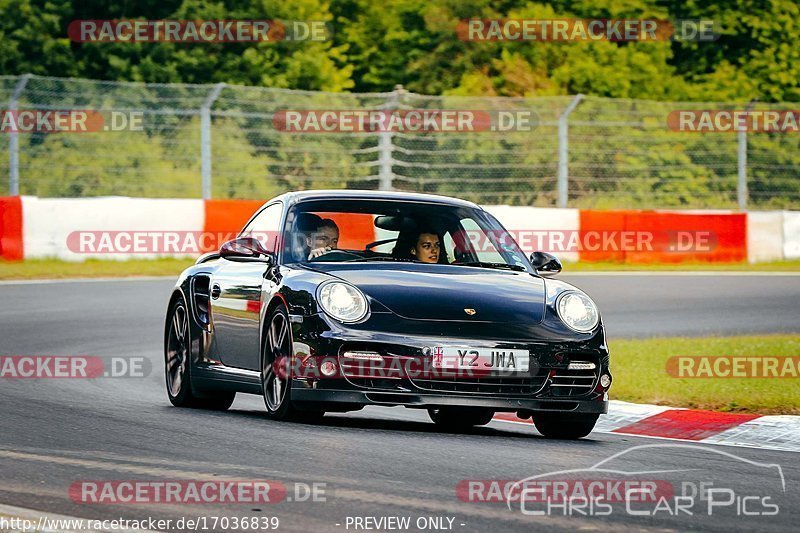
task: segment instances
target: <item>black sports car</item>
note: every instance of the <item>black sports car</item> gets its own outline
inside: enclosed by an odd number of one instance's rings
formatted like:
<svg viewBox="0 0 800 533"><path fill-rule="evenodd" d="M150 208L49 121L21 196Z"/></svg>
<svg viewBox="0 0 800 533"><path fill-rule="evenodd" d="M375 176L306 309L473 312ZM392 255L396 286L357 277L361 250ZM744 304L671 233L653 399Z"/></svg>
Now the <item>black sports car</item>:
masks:
<svg viewBox="0 0 800 533"><path fill-rule="evenodd" d="M496 412L514 412L522 418L531 418L543 436L578 439L591 432L600 414L607 412L611 376L604 329L596 306L586 294L566 283L542 277L560 272L562 264L552 255L536 252L528 259L501 224L485 210L470 202L431 195L345 190L288 193L267 202L250 220L236 239L224 244L218 252L205 255L180 275L169 303L165 331L166 385L170 401L176 406L228 409L237 392L263 395L269 417L314 419L328 412L356 411L366 405L397 406L427 409L433 422L453 429L489 423Z"/></svg>

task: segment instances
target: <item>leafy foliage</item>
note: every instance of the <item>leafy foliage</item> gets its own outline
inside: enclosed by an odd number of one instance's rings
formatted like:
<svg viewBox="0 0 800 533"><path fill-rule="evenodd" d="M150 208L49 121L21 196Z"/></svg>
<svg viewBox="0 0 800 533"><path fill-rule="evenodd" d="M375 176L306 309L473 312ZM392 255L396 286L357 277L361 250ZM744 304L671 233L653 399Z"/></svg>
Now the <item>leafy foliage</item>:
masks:
<svg viewBox="0 0 800 533"><path fill-rule="evenodd" d="M664 119L637 109L637 101L731 102L737 108L755 98L762 102L800 102L800 6L793 0L554 0L534 2L522 0L191 0L0 0L0 75L23 74L161 83L228 84L348 93L389 92L399 85L415 93L443 96L442 107L460 107L460 97L536 97L537 113L552 125L540 127L536 136L482 136L454 138L396 137L392 142L401 149L396 187L458 195L474 193L473 200L547 206L555 203L556 130L551 123L573 94L624 99L618 106L600 99L581 104L573 116L578 125L570 127L570 185L572 205L601 206L735 207L736 171L735 138L710 135L679 138L664 128ZM124 139L103 142L62 136L24 138L21 161L24 193L49 195L120 194L193 196L199 194L198 119L165 117L158 129ZM365 158L374 153L375 139L306 138L278 135L259 119L214 118L214 196L263 197L287 188L361 186L377 169ZM332 39L324 42L206 43L75 43L66 36L69 22L82 19L269 19L326 21L332 29ZM470 18L590 18L713 19L719 38L716 42L469 42L457 38L458 21ZM764 207L792 207L800 202L798 137L778 134L751 134L749 159L751 202ZM152 110L169 104L154 86L133 86L126 95L106 95L106 104L135 101ZM222 96L215 109L245 113L259 110L257 97ZM321 93L307 100L309 110L361 104L347 98L335 104ZM585 125L589 122L612 122L620 120L652 124L614 130ZM27 99L61 98L58 81L49 86L40 80L41 90ZM196 110L207 91L186 89L187 106ZM62 106L97 105L94 99L59 100ZM299 104L288 99L272 102L275 109ZM11 86L0 85L0 99L7 99ZM414 153L439 150L425 161ZM464 175L467 168L481 168L482 175ZM378 107L381 99L364 101L366 108ZM123 178L101 169L125 169ZM173 85L170 98L184 98ZM153 176L165 176L166 182L153 181ZM0 150L0 164L8 155Z"/></svg>
<svg viewBox="0 0 800 533"><path fill-rule="evenodd" d="M0 74L31 74L154 82L214 83L222 81L235 84L331 91L390 91L399 83L412 91L427 94L534 96L582 93L599 96L664 100L746 101L757 96L761 101L800 101L800 6L792 0L754 2L747 0L590 0L568 1L416 0L295 0L288 2L273 0L141 0L134 2L98 0L0 0ZM163 19L254 19L321 20L331 24L333 39L325 42L213 43L204 44L156 43L72 43L65 30L73 19ZM459 20L477 17L508 18L603 18L712 19L721 38L715 42L465 42L455 36Z"/></svg>

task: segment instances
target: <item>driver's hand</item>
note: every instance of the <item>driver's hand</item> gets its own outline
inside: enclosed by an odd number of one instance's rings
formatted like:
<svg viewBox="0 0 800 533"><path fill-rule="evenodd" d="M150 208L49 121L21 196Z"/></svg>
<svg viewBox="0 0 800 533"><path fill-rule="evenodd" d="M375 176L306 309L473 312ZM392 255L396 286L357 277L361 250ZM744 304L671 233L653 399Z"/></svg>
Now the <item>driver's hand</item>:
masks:
<svg viewBox="0 0 800 533"><path fill-rule="evenodd" d="M331 247L323 247L325 248L320 248L314 249L309 253L308 260L311 260L318 257L331 251Z"/></svg>

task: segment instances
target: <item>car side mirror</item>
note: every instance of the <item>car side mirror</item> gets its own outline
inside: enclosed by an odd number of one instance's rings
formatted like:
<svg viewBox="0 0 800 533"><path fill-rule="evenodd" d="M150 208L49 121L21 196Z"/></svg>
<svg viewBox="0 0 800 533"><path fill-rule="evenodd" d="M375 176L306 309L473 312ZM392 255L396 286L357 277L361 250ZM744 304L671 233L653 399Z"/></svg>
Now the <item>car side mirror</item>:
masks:
<svg viewBox="0 0 800 533"><path fill-rule="evenodd" d="M251 237L242 237L228 241L221 246L219 254L222 258L235 261L252 261L259 262L274 263L275 259L274 254L268 251L258 239Z"/></svg>
<svg viewBox="0 0 800 533"><path fill-rule="evenodd" d="M561 272L563 267L559 259L555 256L546 252L536 251L531 254L530 259L531 264L539 275L544 276L553 276Z"/></svg>

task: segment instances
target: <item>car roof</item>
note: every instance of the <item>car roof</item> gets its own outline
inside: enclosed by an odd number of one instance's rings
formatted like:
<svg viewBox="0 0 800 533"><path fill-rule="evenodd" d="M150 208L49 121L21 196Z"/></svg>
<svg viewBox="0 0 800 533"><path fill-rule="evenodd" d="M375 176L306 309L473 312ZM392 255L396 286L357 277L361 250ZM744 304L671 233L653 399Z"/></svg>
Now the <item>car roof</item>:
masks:
<svg viewBox="0 0 800 533"><path fill-rule="evenodd" d="M348 199L359 200L379 200L433 203L444 205L476 208L481 209L477 204L464 200L445 196L397 191L354 190L348 189L340 190L309 190L286 193L278 197L290 204L307 201L318 200L344 200Z"/></svg>

